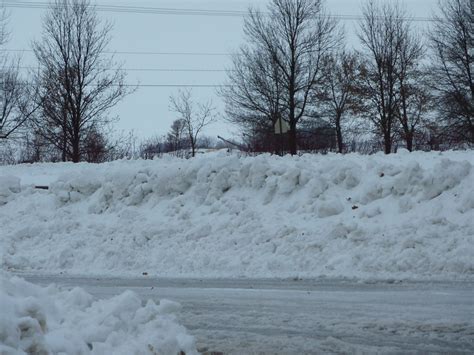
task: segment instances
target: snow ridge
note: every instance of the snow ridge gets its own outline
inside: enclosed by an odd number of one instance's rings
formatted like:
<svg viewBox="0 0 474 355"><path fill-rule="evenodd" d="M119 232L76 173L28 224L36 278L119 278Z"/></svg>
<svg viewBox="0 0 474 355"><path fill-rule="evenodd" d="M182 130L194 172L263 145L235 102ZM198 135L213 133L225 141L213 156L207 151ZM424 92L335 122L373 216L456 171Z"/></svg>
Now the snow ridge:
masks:
<svg viewBox="0 0 474 355"><path fill-rule="evenodd" d="M123 161L104 164L45 164L5 167L8 176L0 179L0 222L2 226L0 244L3 248L3 267L8 269L83 274L137 275L145 271L154 276L219 277L320 277L432 279L471 279L474 274L474 159L471 151L437 153L405 152L395 155L305 155L301 157L278 157L266 155L242 158L221 152L187 160L169 158L152 161ZM31 188L31 183L51 185L50 191L39 191Z"/></svg>

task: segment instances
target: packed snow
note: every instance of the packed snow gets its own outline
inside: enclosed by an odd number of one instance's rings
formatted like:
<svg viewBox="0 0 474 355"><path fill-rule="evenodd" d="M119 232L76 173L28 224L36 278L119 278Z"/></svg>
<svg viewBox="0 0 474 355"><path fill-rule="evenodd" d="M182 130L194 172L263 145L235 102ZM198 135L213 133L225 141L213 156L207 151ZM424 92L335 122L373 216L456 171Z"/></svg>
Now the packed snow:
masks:
<svg viewBox="0 0 474 355"><path fill-rule="evenodd" d="M182 351L188 354L197 354L194 338L188 334L185 328L177 323L175 315L181 305L171 301L162 300L158 306L151 300L143 306L139 296L130 291L106 300L96 300L82 289L62 290L52 285L46 288L39 287L16 277L10 277L4 273L0 273L0 354L16 354L178 354Z"/></svg>
<svg viewBox="0 0 474 355"><path fill-rule="evenodd" d="M366 279L414 279L421 280L474 279L474 155L472 151L414 152L401 151L397 154L364 156L357 154L304 155L300 157L262 155L255 157L242 157L222 152L203 155L189 160L168 157L151 161L119 161L102 164L36 164L0 167L0 243L3 269L30 272L121 276L196 277L312 278L327 277ZM34 185L48 185L50 190L35 189Z"/></svg>

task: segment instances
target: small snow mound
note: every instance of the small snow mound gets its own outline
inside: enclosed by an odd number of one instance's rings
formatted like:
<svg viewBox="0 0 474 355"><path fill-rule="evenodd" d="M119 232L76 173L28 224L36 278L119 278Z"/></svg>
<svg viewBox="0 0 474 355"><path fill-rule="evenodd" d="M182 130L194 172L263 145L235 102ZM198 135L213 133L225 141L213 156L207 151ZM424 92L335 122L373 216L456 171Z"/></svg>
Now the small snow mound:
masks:
<svg viewBox="0 0 474 355"><path fill-rule="evenodd" d="M318 209L318 217L323 218L337 215L341 214L344 210L344 207L342 203L338 200L334 199L334 200L321 203L321 204Z"/></svg>
<svg viewBox="0 0 474 355"><path fill-rule="evenodd" d="M407 155L411 153L408 149L404 148L398 148L397 150L397 154L401 156Z"/></svg>
<svg viewBox="0 0 474 355"><path fill-rule="evenodd" d="M423 182L425 189L424 197L427 199L432 199L440 195L445 191L452 189L458 185L470 174L472 166L468 161L461 162L457 162L446 159L442 159L434 168L433 172L428 176L427 176Z"/></svg>
<svg viewBox="0 0 474 355"><path fill-rule="evenodd" d="M9 175L5 176L0 176L0 205L6 204L9 200L10 196L15 193L19 193L21 191L20 184L20 179L17 177Z"/></svg>
<svg viewBox="0 0 474 355"><path fill-rule="evenodd" d="M474 190L470 190L472 191L468 191L465 195L464 194L461 200L460 206L458 207L458 211L462 213L466 213L474 209Z"/></svg>
<svg viewBox="0 0 474 355"><path fill-rule="evenodd" d="M151 299L142 307L140 298L130 290L107 300L94 301L92 296L78 288L68 291L62 291L53 286L42 288L15 277L1 273L0 278L0 354L28 353L33 354L139 354L155 353L175 355L183 352L187 354L197 354L194 338L187 334L186 329L177 323L174 313L179 310L179 305L173 302L163 300L158 307Z"/></svg>

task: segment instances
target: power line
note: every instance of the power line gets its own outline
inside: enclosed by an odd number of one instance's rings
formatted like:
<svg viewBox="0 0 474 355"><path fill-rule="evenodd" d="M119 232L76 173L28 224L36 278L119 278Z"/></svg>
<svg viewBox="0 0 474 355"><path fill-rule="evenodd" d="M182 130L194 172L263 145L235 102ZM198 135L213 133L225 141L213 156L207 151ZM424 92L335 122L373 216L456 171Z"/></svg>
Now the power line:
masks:
<svg viewBox="0 0 474 355"><path fill-rule="evenodd" d="M229 10L198 9L184 8L173 8L155 7L143 6L121 5L104 5L99 4L95 5L91 5L98 11L104 12L127 13L145 14L168 15L202 16L225 17L244 17L247 15L247 11ZM50 3L46 2L18 1L5 0L4 5L5 7L29 9L47 9L51 7ZM335 15L328 15L328 17L340 20L344 20L353 21L362 20L364 16L358 15L344 15L339 14ZM428 17L406 17L405 20L416 22L432 22L436 20Z"/></svg>
<svg viewBox="0 0 474 355"><path fill-rule="evenodd" d="M121 68L121 70L128 71L149 72L201 72L205 73L212 72L225 72L232 71L234 70L218 69L190 69L186 68L182 69L166 68Z"/></svg>
<svg viewBox="0 0 474 355"><path fill-rule="evenodd" d="M113 5L95 4L97 5L92 5L97 11L106 12L130 13L145 14L176 15L220 16L233 17L237 16L240 17L245 16L246 11L224 10L197 9L183 8L174 8L152 7L147 6L117 5ZM6 7L33 9L47 9L51 7L50 3L46 2L18 1L7 1L4 1Z"/></svg>
<svg viewBox="0 0 474 355"><path fill-rule="evenodd" d="M110 54L133 55L146 55L155 56L153 55L160 56L228 56L232 53L204 52L162 52L140 51L104 51L103 54ZM2 49L2 51L7 52L34 52L30 49Z"/></svg>
<svg viewBox="0 0 474 355"><path fill-rule="evenodd" d="M135 84L137 85L131 84L125 84L122 86L129 87L135 87L142 88L140 87L149 88L213 88L232 87L232 85L218 84ZM115 86L119 86L117 85L112 85Z"/></svg>
<svg viewBox="0 0 474 355"><path fill-rule="evenodd" d="M120 87L143 88L218 88L231 87L234 85L222 84L141 84L139 83L135 84L127 83L122 84L111 84L110 87ZM25 83L21 85L30 86L35 85L31 83ZM92 83L91 85L86 85L89 87L95 87Z"/></svg>
<svg viewBox="0 0 474 355"><path fill-rule="evenodd" d="M122 5L111 5L98 4L92 5L97 11L110 12L123 12L127 13L150 14L173 15L188 15L211 16L237 16L241 17L246 15L246 11L224 10L197 9L183 8L167 8L157 7ZM5 1L5 6L8 7L35 9L45 9L50 8L50 4L46 2L16 1Z"/></svg>
<svg viewBox="0 0 474 355"><path fill-rule="evenodd" d="M205 73L210 72L227 72L233 70L217 69L202 69L182 68L184 69L176 68L118 68L118 70L126 71L147 72L201 72ZM40 67L30 66L20 66L19 69L36 70ZM116 69L110 68L105 68L105 70L115 71Z"/></svg>

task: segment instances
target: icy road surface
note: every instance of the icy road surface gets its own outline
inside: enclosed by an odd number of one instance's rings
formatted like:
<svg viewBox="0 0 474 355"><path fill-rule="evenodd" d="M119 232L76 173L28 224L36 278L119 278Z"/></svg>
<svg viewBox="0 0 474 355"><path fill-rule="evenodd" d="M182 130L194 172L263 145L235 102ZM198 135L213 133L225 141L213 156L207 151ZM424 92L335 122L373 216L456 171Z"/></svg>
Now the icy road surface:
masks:
<svg viewBox="0 0 474 355"><path fill-rule="evenodd" d="M395 353L425 352L430 353L474 353L474 284L458 282L452 283L416 283L412 282L394 283L360 283L332 280L295 281L255 280L197 280L141 278L137 279L87 278L60 276L46 276L20 275L31 282L43 285L53 283L67 287L79 286L99 298L109 297L130 289L139 294L144 300L165 298L180 302L184 306L179 320L196 337L198 348L202 351L216 351L228 354L253 354L258 353L271 354L332 352Z"/></svg>

